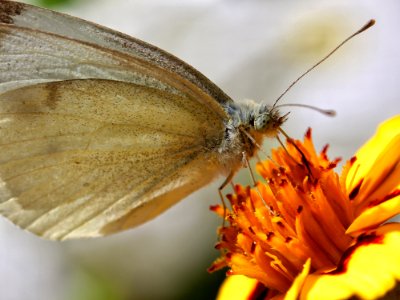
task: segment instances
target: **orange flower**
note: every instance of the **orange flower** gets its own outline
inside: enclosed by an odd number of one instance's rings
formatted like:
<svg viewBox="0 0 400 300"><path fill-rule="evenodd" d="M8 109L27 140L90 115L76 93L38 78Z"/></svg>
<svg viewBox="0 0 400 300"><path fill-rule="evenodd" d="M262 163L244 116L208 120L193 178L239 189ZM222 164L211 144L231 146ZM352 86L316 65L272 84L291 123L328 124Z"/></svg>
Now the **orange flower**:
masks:
<svg viewBox="0 0 400 300"><path fill-rule="evenodd" d="M272 153L272 159L257 164L257 170L266 181L253 188L236 185L234 195L227 195L232 207L227 214L228 226L220 229L221 238L216 248L221 250L222 255L210 268L210 272L229 266L228 277L220 291L219 299L269 299L274 298L299 299L346 299L354 296L364 299L373 299L381 297L394 288L400 280L400 223L385 223L400 212L400 114L381 125L376 135L347 162L340 177L334 170L339 160L328 160L326 146L319 155L315 151L311 137L311 129L307 133L303 142L294 141L304 156L291 143L287 143L286 149L279 148ZM214 206L213 210L223 216L222 206Z"/></svg>

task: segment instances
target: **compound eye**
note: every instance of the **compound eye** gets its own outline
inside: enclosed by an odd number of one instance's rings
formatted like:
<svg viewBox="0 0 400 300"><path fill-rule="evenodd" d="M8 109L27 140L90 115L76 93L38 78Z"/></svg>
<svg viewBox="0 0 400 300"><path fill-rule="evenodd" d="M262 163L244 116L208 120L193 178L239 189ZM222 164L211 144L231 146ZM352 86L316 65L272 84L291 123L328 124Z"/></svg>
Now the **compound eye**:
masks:
<svg viewBox="0 0 400 300"><path fill-rule="evenodd" d="M264 118L262 124L264 128L267 124L269 124L270 120L266 118Z"/></svg>

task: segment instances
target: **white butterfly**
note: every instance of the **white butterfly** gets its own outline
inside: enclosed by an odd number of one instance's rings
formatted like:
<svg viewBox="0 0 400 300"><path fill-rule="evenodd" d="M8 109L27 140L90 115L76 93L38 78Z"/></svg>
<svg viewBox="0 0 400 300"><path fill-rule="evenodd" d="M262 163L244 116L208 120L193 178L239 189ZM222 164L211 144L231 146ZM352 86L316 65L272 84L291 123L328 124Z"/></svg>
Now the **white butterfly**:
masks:
<svg viewBox="0 0 400 300"><path fill-rule="evenodd" d="M243 157L252 157L265 136L275 136L285 119L267 105L250 102L236 103L201 73L172 55L144 42L95 24L77 18L29 5L11 1L0 1L0 212L17 225L50 240L102 236L136 226L156 216L187 195L207 184L220 174L228 176L242 166Z"/></svg>

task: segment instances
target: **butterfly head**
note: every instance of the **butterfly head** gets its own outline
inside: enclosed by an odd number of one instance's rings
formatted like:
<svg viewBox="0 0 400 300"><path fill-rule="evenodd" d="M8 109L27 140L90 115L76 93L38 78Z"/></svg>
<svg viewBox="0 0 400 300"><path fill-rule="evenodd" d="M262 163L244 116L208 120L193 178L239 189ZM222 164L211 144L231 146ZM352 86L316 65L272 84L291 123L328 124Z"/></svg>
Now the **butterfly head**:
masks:
<svg viewBox="0 0 400 300"><path fill-rule="evenodd" d="M278 130L287 119L287 114L282 116L278 110L269 106L265 104L261 104L258 110L254 112L254 116L253 127L255 131L267 136L271 136L273 137L277 135Z"/></svg>
<svg viewBox="0 0 400 300"><path fill-rule="evenodd" d="M278 109L270 106L264 103L258 103L254 101L246 99L241 101L230 103L230 105L225 108L231 120L231 125L227 124L227 128L231 130L234 136L237 129L241 128L251 135L257 140L267 136L268 137L273 137L277 136L279 129L287 119L287 114L281 115Z"/></svg>

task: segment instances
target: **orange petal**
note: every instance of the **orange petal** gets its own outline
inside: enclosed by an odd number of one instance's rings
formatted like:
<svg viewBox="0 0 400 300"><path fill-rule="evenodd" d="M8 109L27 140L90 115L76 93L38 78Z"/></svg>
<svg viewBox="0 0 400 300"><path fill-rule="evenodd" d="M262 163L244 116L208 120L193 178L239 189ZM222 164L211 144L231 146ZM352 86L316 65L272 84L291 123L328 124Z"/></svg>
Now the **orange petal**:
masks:
<svg viewBox="0 0 400 300"><path fill-rule="evenodd" d="M356 154L356 160L349 170L346 179L346 190L351 199L357 203L361 202L366 199L373 193L375 193L384 186L385 192L390 191L398 185L400 170L399 164L400 160L400 126L400 115L397 115L380 125L376 133Z"/></svg>
<svg viewBox="0 0 400 300"><path fill-rule="evenodd" d="M398 249L400 249L400 224L398 223L384 225L373 231L371 231L358 238L357 244L347 250L343 258L341 263L335 271L327 274L315 274L308 276L304 284L300 299L346 299L353 297L364 299L374 299L382 297L389 291L395 288L397 282L400 281L400 254Z"/></svg>
<svg viewBox="0 0 400 300"><path fill-rule="evenodd" d="M296 277L292 285L286 294L284 299L287 300L297 300L301 291L306 278L308 275L310 271L311 263L311 259L308 259L304 265L302 272Z"/></svg>
<svg viewBox="0 0 400 300"><path fill-rule="evenodd" d="M237 300L252 299L252 297L256 296L257 292L261 284L256 280L243 275L231 275L226 278L223 283L221 287L217 296L217 300ZM264 287L265 291L267 289Z"/></svg>
<svg viewBox="0 0 400 300"><path fill-rule="evenodd" d="M366 210L357 217L349 227L345 233L353 236L357 236L360 231L378 225L388 220L396 215L400 213L400 195L387 201L383 202L376 206L374 206Z"/></svg>

